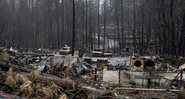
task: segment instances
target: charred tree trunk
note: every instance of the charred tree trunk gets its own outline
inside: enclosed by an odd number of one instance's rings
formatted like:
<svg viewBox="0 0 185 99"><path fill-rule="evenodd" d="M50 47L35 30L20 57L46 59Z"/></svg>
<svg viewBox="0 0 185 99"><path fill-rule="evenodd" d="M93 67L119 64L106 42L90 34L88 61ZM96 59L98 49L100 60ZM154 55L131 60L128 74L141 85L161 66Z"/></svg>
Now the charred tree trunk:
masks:
<svg viewBox="0 0 185 99"><path fill-rule="evenodd" d="M118 40L117 38L118 41L117 48L118 50L117 51L119 54L120 50L121 43L120 40L120 33L119 20L119 15L118 6L119 2L116 2L116 6L117 5L115 9L116 11L115 10L116 19L116 23L117 35Z"/></svg>
<svg viewBox="0 0 185 99"><path fill-rule="evenodd" d="M181 55L185 56L184 45L185 47L185 40L184 42L185 36L185 8L183 11L183 21L182 30L180 38L179 47L179 55Z"/></svg>
<svg viewBox="0 0 185 99"><path fill-rule="evenodd" d="M145 54L144 53L144 48L143 50L144 44L144 1L142 1L141 10L142 17L141 21L142 19L141 28L141 39L142 37L141 42L142 45L141 50L141 55Z"/></svg>
<svg viewBox="0 0 185 99"><path fill-rule="evenodd" d="M60 30L59 17L59 1L56 0L55 2L56 8L56 22L57 28L56 26L57 36L57 48L60 48L60 41L61 43L60 38Z"/></svg>
<svg viewBox="0 0 185 99"><path fill-rule="evenodd" d="M106 11L107 7L106 9L107 1L108 0L105 0L104 3L104 27L103 34L104 32L103 39L103 54L105 50L105 40L106 38L105 39L106 35L106 20L107 22L106 18L106 14L107 12Z"/></svg>
<svg viewBox="0 0 185 99"><path fill-rule="evenodd" d="M98 48L100 48L100 17L99 13L100 5L100 0L98 0Z"/></svg>
<svg viewBox="0 0 185 99"><path fill-rule="evenodd" d="M83 49L85 46L85 28L84 30L85 26L85 20L84 22L85 14L85 4L84 0L83 1L83 10L82 15L83 13L82 17L83 15L82 19L83 17L82 29L83 27L83 37L82 40L83 38L82 45Z"/></svg>
<svg viewBox="0 0 185 99"><path fill-rule="evenodd" d="M124 23L124 9L123 5L124 7L123 2L124 4L123 0L121 0L121 20L122 24L121 22L122 30L122 35L121 38L122 38L121 42L122 40L120 48L121 49L125 47L124 31L124 26L125 28Z"/></svg>
<svg viewBox="0 0 185 99"><path fill-rule="evenodd" d="M136 0L134 0L133 4L134 2L134 7L133 20L134 20L133 31L132 35L133 37L133 47L135 51L136 49L135 50L136 46Z"/></svg>
<svg viewBox="0 0 185 99"><path fill-rule="evenodd" d="M92 1L90 1L89 6L89 14L90 12L89 17L89 38L88 36L89 40L88 38L89 46L89 50L92 50L93 48L93 38L92 25L92 3L91 5Z"/></svg>
<svg viewBox="0 0 185 99"><path fill-rule="evenodd" d="M176 41L177 41L175 33L174 19L174 12L173 14L174 6L174 0L170 0L170 27L171 31L170 29L171 33L171 53L172 55L176 55Z"/></svg>
<svg viewBox="0 0 185 99"><path fill-rule="evenodd" d="M85 23L86 21L85 28L85 37L86 41L85 39L86 44L85 44L87 48L88 46L88 35L87 31L88 27L87 24L88 26L87 22L88 24L87 16L88 18L88 9L87 2L88 4L87 0L86 1L86 12Z"/></svg>
<svg viewBox="0 0 185 99"><path fill-rule="evenodd" d="M75 1L73 0L73 27L72 40L72 56L74 56L75 46L75 33L76 35L75 30Z"/></svg>

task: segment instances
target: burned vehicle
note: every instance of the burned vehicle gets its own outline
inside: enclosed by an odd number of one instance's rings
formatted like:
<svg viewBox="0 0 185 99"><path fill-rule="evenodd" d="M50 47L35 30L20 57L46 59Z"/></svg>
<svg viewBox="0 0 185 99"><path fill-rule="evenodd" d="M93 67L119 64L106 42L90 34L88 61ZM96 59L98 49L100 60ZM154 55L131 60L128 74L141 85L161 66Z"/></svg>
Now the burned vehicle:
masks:
<svg viewBox="0 0 185 99"><path fill-rule="evenodd" d="M110 50L105 50L103 54L104 57L112 57L113 55L112 51Z"/></svg>
<svg viewBox="0 0 185 99"><path fill-rule="evenodd" d="M92 54L92 57L102 57L103 55L103 51L100 49L94 49L91 54Z"/></svg>
<svg viewBox="0 0 185 99"><path fill-rule="evenodd" d="M67 46L63 47L61 50L60 48L59 54L62 55L66 55L71 53L71 47Z"/></svg>

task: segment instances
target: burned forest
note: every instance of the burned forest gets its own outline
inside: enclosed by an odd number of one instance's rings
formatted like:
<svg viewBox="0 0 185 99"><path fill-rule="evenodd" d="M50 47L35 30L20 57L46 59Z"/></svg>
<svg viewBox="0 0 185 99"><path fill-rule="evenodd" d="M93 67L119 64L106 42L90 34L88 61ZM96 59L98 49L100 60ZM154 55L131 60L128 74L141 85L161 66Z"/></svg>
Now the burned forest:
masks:
<svg viewBox="0 0 185 99"><path fill-rule="evenodd" d="M185 0L0 0L0 99L185 99L185 11Z"/></svg>

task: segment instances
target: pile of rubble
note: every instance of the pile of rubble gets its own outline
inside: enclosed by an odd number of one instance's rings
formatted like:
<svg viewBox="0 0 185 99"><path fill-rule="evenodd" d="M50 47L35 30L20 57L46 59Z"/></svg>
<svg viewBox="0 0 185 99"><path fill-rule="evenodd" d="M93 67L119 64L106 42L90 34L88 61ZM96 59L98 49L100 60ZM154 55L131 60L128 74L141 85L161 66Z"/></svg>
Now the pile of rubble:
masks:
<svg viewBox="0 0 185 99"><path fill-rule="evenodd" d="M108 64L104 61L100 61L103 63L98 63L94 66L88 63L88 58L85 62L82 58L77 57L73 57L69 55L60 55L55 51L44 50L44 52L39 50L35 51L16 51L12 49L10 50L0 48L0 98L7 99L5 98L12 99L22 99L26 98L31 99L120 99L145 98L149 99L155 98L159 99L170 98L177 98L179 92L179 95L179 96L184 97L184 87L181 87L180 91L172 92L167 89L166 90L162 89L153 89L135 88L136 84L131 81L131 77L137 73L129 70L131 69L120 68L112 70L108 70L114 63L122 66L119 62L124 60L117 60L117 58L111 58L112 65ZM111 65L107 69L97 68L102 67L105 65ZM128 67L128 62L124 61L124 65ZM108 82L113 82L115 81L120 83L114 84ZM139 74L143 74L140 71ZM105 78L110 76L110 78Z"/></svg>
<svg viewBox="0 0 185 99"><path fill-rule="evenodd" d="M94 80L93 68L92 66L87 64L88 63L82 63L80 59L72 57L66 56L57 56L53 54L29 53L19 53L8 50L2 50L1 55L0 65L1 69L0 74L0 98L19 99L23 98L38 99L113 99L116 97L115 96L111 91L104 88L104 89L99 87L102 85L97 85L94 83L89 83ZM58 59L55 57L59 57Z"/></svg>

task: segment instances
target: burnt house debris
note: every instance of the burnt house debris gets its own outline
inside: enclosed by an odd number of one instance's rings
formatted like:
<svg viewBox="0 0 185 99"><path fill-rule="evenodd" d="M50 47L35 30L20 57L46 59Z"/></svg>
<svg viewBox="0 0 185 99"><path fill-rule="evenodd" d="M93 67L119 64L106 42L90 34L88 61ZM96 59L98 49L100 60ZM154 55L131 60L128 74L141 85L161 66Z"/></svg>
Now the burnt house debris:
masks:
<svg viewBox="0 0 185 99"><path fill-rule="evenodd" d="M143 97L142 92L155 95L163 93L162 97L176 97L183 97L184 79L184 65L182 65L177 68L169 63L169 59L162 58L158 56L140 56L108 57L103 57L85 56L81 58L77 56L64 55L52 53L45 53L31 52L13 52L6 50L2 50L1 53L0 65L1 69L0 76L0 87L1 93L0 97L5 97L13 99L22 98L39 99L37 98L56 99L118 99L124 99L127 97L133 98L136 97ZM168 95L170 92L172 96Z"/></svg>

